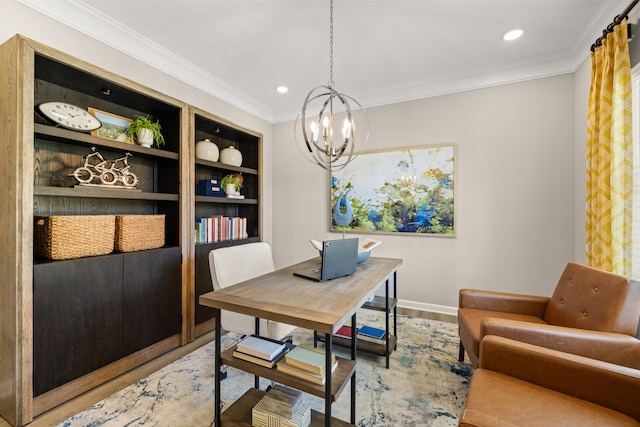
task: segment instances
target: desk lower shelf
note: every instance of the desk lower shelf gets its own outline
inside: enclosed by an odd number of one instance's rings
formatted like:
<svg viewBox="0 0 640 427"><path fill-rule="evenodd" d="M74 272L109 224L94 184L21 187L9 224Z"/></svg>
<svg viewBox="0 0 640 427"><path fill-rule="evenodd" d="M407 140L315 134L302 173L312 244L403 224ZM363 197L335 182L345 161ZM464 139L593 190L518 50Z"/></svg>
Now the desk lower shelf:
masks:
<svg viewBox="0 0 640 427"><path fill-rule="evenodd" d="M268 368L246 361L233 357L234 346L221 353L221 363L225 365L230 366L251 374L277 382L318 397L325 398L325 386L314 384L308 381L296 378L290 375L277 370L276 368ZM356 367L356 361L340 357L336 357L338 360L338 367L332 375L332 384L331 401L335 402L342 391L352 377Z"/></svg>
<svg viewBox="0 0 640 427"><path fill-rule="evenodd" d="M357 338L357 350L368 353L385 356L387 355L386 347L386 343L375 343ZM351 339L346 338L334 335L332 338L332 343L336 345L346 346L351 347ZM391 354L395 348L397 341L397 337L393 335L389 335L389 354ZM317 340L324 343L324 337L318 335Z"/></svg>
<svg viewBox="0 0 640 427"><path fill-rule="evenodd" d="M230 406L221 414L221 425L227 427L248 427L252 426L252 409L267 392L253 388L250 389ZM311 427L320 427L325 425L325 418L323 413L311 410ZM355 425L332 417L331 422L332 427L346 427Z"/></svg>

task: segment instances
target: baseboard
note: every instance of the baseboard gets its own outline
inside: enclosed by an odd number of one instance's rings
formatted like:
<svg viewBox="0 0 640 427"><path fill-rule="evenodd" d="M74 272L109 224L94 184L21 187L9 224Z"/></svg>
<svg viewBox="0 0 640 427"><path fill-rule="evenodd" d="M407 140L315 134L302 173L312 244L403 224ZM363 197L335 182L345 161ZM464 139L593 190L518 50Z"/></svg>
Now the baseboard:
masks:
<svg viewBox="0 0 640 427"><path fill-rule="evenodd" d="M402 307L412 309L450 315L457 316L457 307L446 306L442 305L431 304L399 299L398 302L398 307Z"/></svg>
<svg viewBox="0 0 640 427"><path fill-rule="evenodd" d="M443 321L451 323L457 323L457 307L453 307L405 300L398 300L398 309L399 313L424 318Z"/></svg>

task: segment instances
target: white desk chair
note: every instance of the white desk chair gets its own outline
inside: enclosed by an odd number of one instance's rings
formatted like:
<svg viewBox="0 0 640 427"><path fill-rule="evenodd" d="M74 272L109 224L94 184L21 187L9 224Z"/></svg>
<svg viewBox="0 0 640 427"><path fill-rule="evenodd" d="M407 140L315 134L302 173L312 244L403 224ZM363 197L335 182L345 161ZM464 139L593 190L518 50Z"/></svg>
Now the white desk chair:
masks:
<svg viewBox="0 0 640 427"><path fill-rule="evenodd" d="M215 249L209 252L209 263L214 292L215 291L270 272L275 271L271 249L268 243L260 242ZM245 335L255 334L255 318L247 315L222 310L220 322L223 329ZM282 340L295 330L295 326L264 319L260 319L260 335L275 339Z"/></svg>

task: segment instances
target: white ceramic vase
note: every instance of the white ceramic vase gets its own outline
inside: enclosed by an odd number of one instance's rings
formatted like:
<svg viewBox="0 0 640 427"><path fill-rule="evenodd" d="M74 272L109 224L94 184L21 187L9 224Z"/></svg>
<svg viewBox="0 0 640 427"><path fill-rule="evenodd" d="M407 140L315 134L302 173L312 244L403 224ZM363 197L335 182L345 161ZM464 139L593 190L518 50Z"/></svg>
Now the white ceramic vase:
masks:
<svg viewBox="0 0 640 427"><path fill-rule="evenodd" d="M242 162L242 153L233 146L228 147L223 149L220 153L220 162L228 165L237 166L241 166Z"/></svg>
<svg viewBox="0 0 640 427"><path fill-rule="evenodd" d="M208 138L197 142L195 146L195 154L197 158L213 162L217 162L219 159L219 150L216 144L211 142Z"/></svg>
<svg viewBox="0 0 640 427"><path fill-rule="evenodd" d="M146 129L142 128L144 129L139 129L137 132L137 138L138 144L144 147L149 148L152 146L154 141L153 134L150 130Z"/></svg>

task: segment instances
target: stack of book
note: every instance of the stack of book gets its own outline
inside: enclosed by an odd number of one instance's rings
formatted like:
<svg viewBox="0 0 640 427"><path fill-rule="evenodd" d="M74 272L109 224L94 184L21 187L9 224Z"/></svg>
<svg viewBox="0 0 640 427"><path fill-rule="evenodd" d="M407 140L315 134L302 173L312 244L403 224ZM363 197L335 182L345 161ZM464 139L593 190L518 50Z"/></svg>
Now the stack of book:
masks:
<svg viewBox="0 0 640 427"><path fill-rule="evenodd" d="M275 413L268 410L269 406L269 392L252 408L252 426L257 427L306 427L310 425L311 421L311 409L309 404L301 402L293 411L291 416Z"/></svg>
<svg viewBox="0 0 640 427"><path fill-rule="evenodd" d="M287 343L280 341L255 335L251 335L244 338L236 347L233 353L234 357L257 364L264 367L271 368L275 366L277 362L281 360L288 350Z"/></svg>
<svg viewBox="0 0 640 427"><path fill-rule="evenodd" d="M324 385L326 380L326 362L325 351L320 349L304 345L299 345L287 353L282 361L277 364L277 369L282 372L313 383L315 384ZM338 361L332 353L332 366L331 373L335 372L338 366Z"/></svg>
<svg viewBox="0 0 640 427"><path fill-rule="evenodd" d="M386 331L382 329L376 328L369 326L361 326L357 331L357 337L361 340L379 344L385 344L386 340Z"/></svg>

